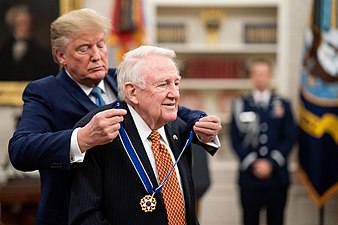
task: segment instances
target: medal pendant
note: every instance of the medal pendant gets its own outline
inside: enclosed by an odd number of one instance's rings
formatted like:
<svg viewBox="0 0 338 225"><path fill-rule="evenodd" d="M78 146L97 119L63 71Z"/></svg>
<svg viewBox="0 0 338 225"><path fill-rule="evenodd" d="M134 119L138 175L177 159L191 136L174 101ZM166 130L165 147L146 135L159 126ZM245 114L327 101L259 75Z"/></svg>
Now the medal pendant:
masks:
<svg viewBox="0 0 338 225"><path fill-rule="evenodd" d="M155 210L157 201L156 200L154 196L150 195L145 195L140 201L140 205L143 211L146 212L151 212Z"/></svg>

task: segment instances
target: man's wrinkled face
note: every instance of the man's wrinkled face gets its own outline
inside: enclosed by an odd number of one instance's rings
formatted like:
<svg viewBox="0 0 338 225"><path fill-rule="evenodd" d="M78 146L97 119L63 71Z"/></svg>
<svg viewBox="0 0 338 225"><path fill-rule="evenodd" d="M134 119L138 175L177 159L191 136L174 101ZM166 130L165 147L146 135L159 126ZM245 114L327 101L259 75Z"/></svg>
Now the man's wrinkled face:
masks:
<svg viewBox="0 0 338 225"><path fill-rule="evenodd" d="M69 42L65 49L56 53L56 55L59 61L74 79L78 82L87 86L92 87L98 84L106 75L108 71L108 59L107 48L105 40L105 36L103 32L94 33L80 34L72 37Z"/></svg>
<svg viewBox="0 0 338 225"><path fill-rule="evenodd" d="M144 89L137 87L137 96L136 96L138 103L135 108L151 129L156 129L171 121L175 120L177 116L179 95L179 85L181 77L175 64L171 59L161 56L148 56L145 60L145 73L144 77L145 85Z"/></svg>

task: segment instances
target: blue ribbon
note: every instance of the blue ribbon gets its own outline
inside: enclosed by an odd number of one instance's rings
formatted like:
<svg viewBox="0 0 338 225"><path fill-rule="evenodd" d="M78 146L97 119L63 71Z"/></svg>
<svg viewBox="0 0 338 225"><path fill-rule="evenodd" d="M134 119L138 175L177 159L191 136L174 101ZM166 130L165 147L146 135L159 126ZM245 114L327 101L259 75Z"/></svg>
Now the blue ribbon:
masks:
<svg viewBox="0 0 338 225"><path fill-rule="evenodd" d="M136 151L131 142L121 122L120 127L120 138L123 144L125 150L135 169L145 188L149 194L154 194L154 193L158 194L172 173L174 171L175 167L181 158L186 149L190 144L193 138L194 134L194 133L191 129L189 137L186 142L181 152L176 161L164 180L162 182L156 189L154 189L149 177L142 164L136 152ZM116 100L114 104L115 104L115 108L121 108L121 102L120 100ZM205 116L204 112L200 116L200 118Z"/></svg>

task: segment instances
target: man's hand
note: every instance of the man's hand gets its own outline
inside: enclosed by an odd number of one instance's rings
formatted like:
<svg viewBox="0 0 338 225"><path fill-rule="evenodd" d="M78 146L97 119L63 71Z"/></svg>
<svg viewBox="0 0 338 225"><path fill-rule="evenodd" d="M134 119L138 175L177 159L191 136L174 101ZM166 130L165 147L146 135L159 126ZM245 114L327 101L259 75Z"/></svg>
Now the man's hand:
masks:
<svg viewBox="0 0 338 225"><path fill-rule="evenodd" d="M253 174L259 179L265 179L269 178L272 174L272 166L269 160L265 159L257 159L253 164Z"/></svg>
<svg viewBox="0 0 338 225"><path fill-rule="evenodd" d="M96 114L86 126L79 129L77 138L78 140L78 144L80 148L81 152L84 152L91 148L95 146L102 145L106 144L114 140L114 138L118 136L120 127L120 124L123 120L123 116L126 115L127 111L123 109L110 109L108 110L102 111Z"/></svg>
<svg viewBox="0 0 338 225"><path fill-rule="evenodd" d="M196 122L193 128L194 131L199 138L201 142L206 143L213 141L218 134L222 128L221 124L221 120L219 117L212 115L210 115L205 117L198 119L200 120Z"/></svg>

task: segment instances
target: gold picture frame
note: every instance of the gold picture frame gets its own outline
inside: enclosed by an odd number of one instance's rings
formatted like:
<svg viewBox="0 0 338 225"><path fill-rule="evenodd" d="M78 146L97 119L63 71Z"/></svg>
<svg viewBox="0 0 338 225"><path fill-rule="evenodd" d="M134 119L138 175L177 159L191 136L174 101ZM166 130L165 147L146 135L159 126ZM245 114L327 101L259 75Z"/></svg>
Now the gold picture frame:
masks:
<svg viewBox="0 0 338 225"><path fill-rule="evenodd" d="M0 105L5 106L22 106L23 102L22 101L22 94L25 88L29 81L0 81ZM72 10L82 8L83 5L82 0L59 0L59 11L60 15L61 15Z"/></svg>

